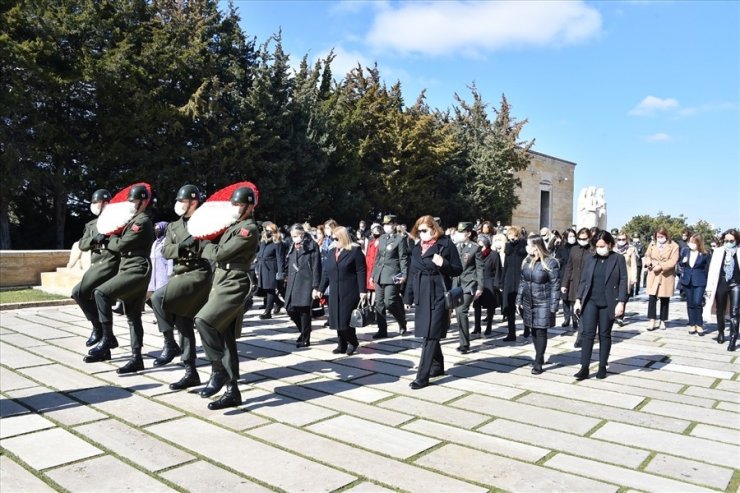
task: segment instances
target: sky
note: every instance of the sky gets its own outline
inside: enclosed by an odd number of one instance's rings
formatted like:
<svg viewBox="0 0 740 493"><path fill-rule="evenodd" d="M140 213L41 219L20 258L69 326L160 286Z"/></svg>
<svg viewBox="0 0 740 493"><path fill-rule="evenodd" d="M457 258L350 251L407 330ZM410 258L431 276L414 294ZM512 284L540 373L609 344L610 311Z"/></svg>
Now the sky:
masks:
<svg viewBox="0 0 740 493"><path fill-rule="evenodd" d="M444 110L453 106L455 93L470 102L470 86L474 83L486 102L496 108L505 94L515 119L528 121L520 137L536 140L533 150L576 163L573 200L584 186L604 187L608 206L608 228L620 227L638 214L686 215L689 225L704 219L719 228L740 227L740 2L688 1L532 1L433 1L238 1L233 2L240 15L243 31L263 43L280 30L284 49L296 67L304 54L314 61L334 50L333 73L338 79L359 63L367 67L376 63L387 85L400 81L407 105L411 105L423 89L430 107Z"/></svg>

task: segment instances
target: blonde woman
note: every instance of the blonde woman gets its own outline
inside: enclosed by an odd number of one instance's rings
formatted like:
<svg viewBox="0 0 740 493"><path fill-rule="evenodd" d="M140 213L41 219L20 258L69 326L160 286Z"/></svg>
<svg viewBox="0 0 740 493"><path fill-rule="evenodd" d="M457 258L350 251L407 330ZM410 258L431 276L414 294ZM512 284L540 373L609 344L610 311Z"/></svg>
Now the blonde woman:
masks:
<svg viewBox="0 0 740 493"><path fill-rule="evenodd" d="M634 287L637 282L638 270L638 254L635 246L629 244L627 233L623 231L617 234L616 245L614 249L615 252L622 255L625 259L628 276L628 298L634 291ZM624 312L622 315L616 318L615 321L620 327L624 325Z"/></svg>
<svg viewBox="0 0 740 493"><path fill-rule="evenodd" d="M541 235L530 234L528 238L526 247L527 255L522 264L520 281L517 292L516 304L524 322L525 331L531 330L535 349L535 358L531 373L537 375L542 373L542 366L544 362L544 355L547 345L547 329L554 325L554 318L558 308L560 296L560 286L559 263L548 251Z"/></svg>
<svg viewBox="0 0 740 493"><path fill-rule="evenodd" d="M649 325L647 330L652 331L659 328L665 330L668 313L669 301L675 289L676 265L679 259L679 246L671 240L666 228L660 227L655 234L655 241L650 244L646 252L644 263L645 267L648 272L647 281L647 291L649 296L648 305L648 313ZM658 299L660 299L660 308L659 321L656 325L657 314L656 308Z"/></svg>
<svg viewBox="0 0 740 493"><path fill-rule="evenodd" d="M263 225L263 229L256 262L255 272L258 278L258 288L265 295L264 312L258 317L261 319L271 319L273 308L277 301L278 311L282 304L276 294L278 287L278 282L283 283L285 275L285 259L284 246L276 224L266 221Z"/></svg>
<svg viewBox="0 0 740 493"><path fill-rule="evenodd" d="M332 242L318 291L314 293L314 298L320 298L329 286L329 321L330 327L338 332L339 344L332 352L336 354L345 353L352 356L359 346L355 328L349 326L352 311L357 307L361 299L366 299L368 295L366 287L366 265L365 258L359 246L353 242L345 227L337 226L331 229L332 235Z"/></svg>

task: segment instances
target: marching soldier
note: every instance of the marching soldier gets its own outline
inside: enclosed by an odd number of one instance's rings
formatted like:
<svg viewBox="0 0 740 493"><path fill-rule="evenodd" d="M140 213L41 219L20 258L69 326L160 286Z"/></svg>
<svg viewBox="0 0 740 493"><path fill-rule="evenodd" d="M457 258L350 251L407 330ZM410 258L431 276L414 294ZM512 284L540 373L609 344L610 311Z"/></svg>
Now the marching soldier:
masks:
<svg viewBox="0 0 740 493"><path fill-rule="evenodd" d="M454 239L463 268L462 273L453 279L453 287L462 287L464 294L464 303L455 309L458 324L459 344L457 351L466 354L470 348L469 317L470 306L474 299L482 294L483 286L484 260L482 256L481 248L474 240L473 224L469 222L459 222Z"/></svg>
<svg viewBox="0 0 740 493"><path fill-rule="evenodd" d="M91 251L91 263L89 269L85 272L81 281L73 288L71 296L81 308L85 316L91 323L93 327L92 332L86 343L87 348L96 345L102 337L102 327L99 319L97 307L93 295L93 290L114 276L118 270L119 258L95 240L98 235L97 224L97 218L111 200L111 195L109 191L104 189L99 189L92 194L90 210L96 217L85 225L83 235L78 244L80 251ZM113 338L111 343L113 348L118 347L117 339Z"/></svg>
<svg viewBox="0 0 740 493"><path fill-rule="evenodd" d="M374 340L387 337L387 326L386 311L390 312L399 324L399 331L401 335L405 334L407 329L404 309L401 297L401 286L405 281L409 255L409 247L406 236L396 233L396 215L386 215L383 219L384 233L380 238L372 276L375 286L375 301L377 317L378 332L372 336Z"/></svg>
<svg viewBox="0 0 740 493"><path fill-rule="evenodd" d="M182 354L181 360L185 367L185 375L177 382L170 385L171 390L180 390L199 385L201 381L195 366L196 354L196 344L194 328L194 316L207 301L212 275L210 262L200 257L199 251L201 241L194 238L187 230L188 221L200 203L200 192L196 186L187 184L181 187L177 194L174 209L181 219L169 224L165 236L162 252L164 257L173 260L174 266L173 274L168 283L155 291L151 298L153 308L157 321L158 327L164 338L164 347L159 357L154 360L153 366L161 366L170 362L177 356ZM179 333L180 345L175 342L174 335L175 326Z"/></svg>
<svg viewBox="0 0 740 493"><path fill-rule="evenodd" d="M123 301L130 332L132 356L130 360L122 367L117 369L118 374L133 373L144 369L141 353L143 342L143 329L141 317L147 289L151 274L150 250L155 238L153 223L146 209L151 198L150 190L143 183L131 186L127 198L134 216L127 222L121 234L108 237L99 233L96 237L97 242L105 245L108 250L120 258L119 270L115 276L95 289L94 295L103 332L101 340L83 360L88 363L112 359L110 351L113 346L112 311L112 303L116 298Z"/></svg>
<svg viewBox="0 0 740 493"><path fill-rule="evenodd" d="M256 255L259 241L259 232L253 217L253 211L256 203L254 191L245 185L232 193L230 200L236 222L223 233L218 243L209 243L202 248L201 257L216 262L216 268L211 290L206 303L195 316L195 324L201 337L201 341L205 352L212 365L212 372L209 382L199 394L204 398L213 396L227 384L227 389L220 399L208 404L208 408L214 410L237 406L242 402L237 383L239 372L236 339L240 334L241 330L245 299L250 290L250 279L249 272Z"/></svg>

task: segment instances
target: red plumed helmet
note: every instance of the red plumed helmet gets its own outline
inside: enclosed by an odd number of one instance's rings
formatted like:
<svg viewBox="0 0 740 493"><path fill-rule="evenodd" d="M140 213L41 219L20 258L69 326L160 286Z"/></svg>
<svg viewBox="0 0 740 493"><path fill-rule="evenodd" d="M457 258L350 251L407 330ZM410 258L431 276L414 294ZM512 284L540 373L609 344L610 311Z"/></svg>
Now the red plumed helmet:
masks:
<svg viewBox="0 0 740 493"><path fill-rule="evenodd" d="M129 200L129 196L132 190L137 191L139 196L144 196L142 188L145 188L148 196L144 200L151 200L152 194L152 189L151 185L145 182L139 182L128 186L115 194L108 205L104 208L99 217L97 223L97 228L100 233L109 236L119 234L136 213L131 207Z"/></svg>
<svg viewBox="0 0 740 493"><path fill-rule="evenodd" d="M237 221L232 214L231 202L232 194L239 189L247 187L251 189L253 193L255 206L257 206L259 199L259 192L256 186L252 183L244 180L221 189L210 196L193 214L187 223L187 227L190 234L198 239L212 240L218 237Z"/></svg>

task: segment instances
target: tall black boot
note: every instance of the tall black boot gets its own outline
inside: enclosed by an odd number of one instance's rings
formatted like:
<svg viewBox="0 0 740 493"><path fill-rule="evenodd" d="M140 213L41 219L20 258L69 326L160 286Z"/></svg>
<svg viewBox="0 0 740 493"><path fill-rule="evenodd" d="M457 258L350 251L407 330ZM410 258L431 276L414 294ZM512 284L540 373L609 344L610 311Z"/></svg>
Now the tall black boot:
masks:
<svg viewBox="0 0 740 493"><path fill-rule="evenodd" d="M229 377L220 360L211 362L212 368L211 376L207 384L200 392L200 396L204 398L210 397L218 393L229 380Z"/></svg>
<svg viewBox="0 0 740 493"><path fill-rule="evenodd" d="M96 345L102 338L102 326L98 323L93 323L93 328L90 336L85 343L86 347L91 347Z"/></svg>
<svg viewBox="0 0 740 493"><path fill-rule="evenodd" d="M195 366L194 362L185 362L185 375L177 382L170 384L169 387L172 390L181 390L195 386L200 385L201 381L198 373Z"/></svg>
<svg viewBox="0 0 740 493"><path fill-rule="evenodd" d="M725 341L725 339L724 328L718 328L718 334L716 338L716 339L719 344L723 344Z"/></svg>
<svg viewBox="0 0 740 493"><path fill-rule="evenodd" d="M730 321L730 332L728 345L727 350L735 352L736 348L736 345L738 337L738 323L737 319L731 318Z"/></svg>
<svg viewBox="0 0 740 493"><path fill-rule="evenodd" d="M542 367L544 363L544 355L547 344L547 334L546 329L533 329L532 333L534 348L535 346L535 357L531 373L537 375L541 374L543 371Z"/></svg>
<svg viewBox="0 0 740 493"><path fill-rule="evenodd" d="M162 333L164 340L164 345L159 357L154 360L153 364L155 367L164 365L169 363L177 356L181 355L182 351L178 344L175 341L173 331L166 331Z"/></svg>
<svg viewBox="0 0 740 493"><path fill-rule="evenodd" d="M218 410L226 408L239 406L242 402L241 395L236 381L233 380L228 382L225 393L217 400L209 403L208 405L208 409L213 410Z"/></svg>
<svg viewBox="0 0 740 493"><path fill-rule="evenodd" d="M113 334L112 323L101 323L102 337L98 343L88 351L88 355L83 359L87 363L110 360L111 356L110 349L118 347L118 342Z"/></svg>
<svg viewBox="0 0 740 493"><path fill-rule="evenodd" d="M122 367L117 369L116 372L120 375L133 373L144 370L144 366L140 348L132 349L132 355L129 361Z"/></svg>

